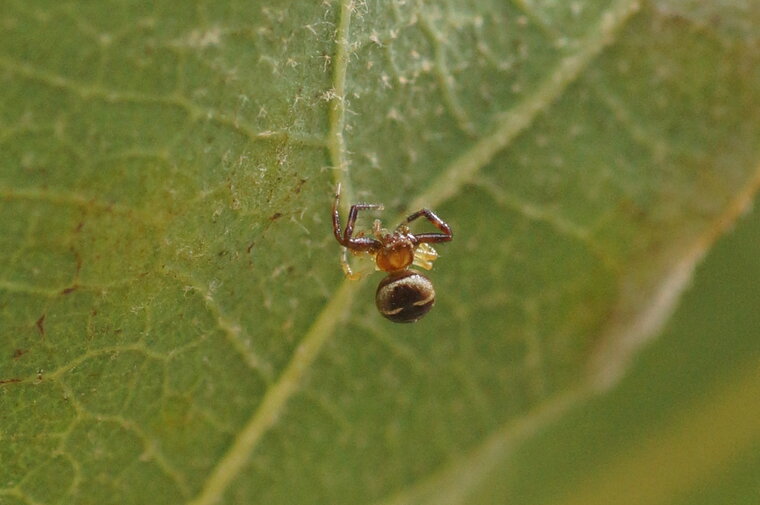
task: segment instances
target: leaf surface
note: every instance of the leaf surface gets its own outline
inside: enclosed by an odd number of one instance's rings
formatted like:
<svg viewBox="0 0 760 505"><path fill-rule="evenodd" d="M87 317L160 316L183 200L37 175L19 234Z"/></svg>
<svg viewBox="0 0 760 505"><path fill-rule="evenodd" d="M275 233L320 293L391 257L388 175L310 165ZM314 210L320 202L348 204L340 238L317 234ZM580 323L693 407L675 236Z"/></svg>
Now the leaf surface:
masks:
<svg viewBox="0 0 760 505"><path fill-rule="evenodd" d="M0 497L14 503L424 503L430 489L456 504L521 440L624 373L632 352L657 333L700 257L751 203L760 184L760 50L753 24L758 10L743 2L725 2L697 9L690 1L487 2L167 2L5 2L0 18L0 224ZM345 203L362 200L385 203L384 222L392 227L407 211L430 206L452 225L456 240L443 246L431 276L438 292L435 310L417 325L392 325L377 315L372 298L380 273L356 283L340 279L339 249L330 231L329 208L336 183L342 183ZM358 225L369 229L369 214Z"/></svg>

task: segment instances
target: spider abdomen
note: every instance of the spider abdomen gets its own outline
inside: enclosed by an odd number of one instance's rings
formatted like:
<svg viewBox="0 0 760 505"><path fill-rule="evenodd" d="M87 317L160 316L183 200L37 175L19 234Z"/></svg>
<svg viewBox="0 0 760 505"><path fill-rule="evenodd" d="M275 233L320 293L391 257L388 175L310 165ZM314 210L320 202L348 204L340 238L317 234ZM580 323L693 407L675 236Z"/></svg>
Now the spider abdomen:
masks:
<svg viewBox="0 0 760 505"><path fill-rule="evenodd" d="M376 306L382 315L393 322L406 323L415 322L426 314L432 307L435 301L435 292L431 281L425 276L411 269L392 273L380 282L376 294Z"/></svg>

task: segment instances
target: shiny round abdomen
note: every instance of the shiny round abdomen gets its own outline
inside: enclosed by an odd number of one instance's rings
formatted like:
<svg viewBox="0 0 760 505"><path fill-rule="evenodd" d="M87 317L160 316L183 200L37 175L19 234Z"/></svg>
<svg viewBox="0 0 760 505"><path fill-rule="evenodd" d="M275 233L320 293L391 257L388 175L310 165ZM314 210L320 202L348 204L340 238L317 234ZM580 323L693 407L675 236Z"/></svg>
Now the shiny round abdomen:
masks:
<svg viewBox="0 0 760 505"><path fill-rule="evenodd" d="M380 313L385 317L394 322L405 323L415 322L425 315L432 307L435 301L435 292L431 281L425 276L418 272L411 270L407 270L399 272L392 273L380 282L376 294L376 305Z"/></svg>

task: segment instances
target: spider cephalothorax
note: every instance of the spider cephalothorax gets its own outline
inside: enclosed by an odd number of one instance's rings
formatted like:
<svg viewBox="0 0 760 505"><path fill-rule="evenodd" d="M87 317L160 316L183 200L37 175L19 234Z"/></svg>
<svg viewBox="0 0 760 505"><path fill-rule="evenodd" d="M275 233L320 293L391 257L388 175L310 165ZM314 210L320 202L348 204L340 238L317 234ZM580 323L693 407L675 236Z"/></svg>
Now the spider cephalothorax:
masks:
<svg viewBox="0 0 760 505"><path fill-rule="evenodd" d="M409 269L412 265L427 269L432 268L432 263L437 257L436 250L429 244L450 241L453 236L450 226L429 209L422 209L411 214L391 232L382 228L379 220L375 220L371 236L361 232L354 235L354 227L359 210L373 209L382 210L382 204L354 204L350 208L345 230L341 231L341 226L338 208L340 193L339 185L332 208L333 233L336 239L344 248L343 269L347 276L353 280L359 277L352 272L344 253L349 250L354 254L372 256L378 269L389 273L381 282L376 293L376 305L383 316L395 322L413 322L419 319L429 311L435 300L435 292L429 279L421 273ZM410 231L409 223L423 216L440 231L436 232L414 234Z"/></svg>

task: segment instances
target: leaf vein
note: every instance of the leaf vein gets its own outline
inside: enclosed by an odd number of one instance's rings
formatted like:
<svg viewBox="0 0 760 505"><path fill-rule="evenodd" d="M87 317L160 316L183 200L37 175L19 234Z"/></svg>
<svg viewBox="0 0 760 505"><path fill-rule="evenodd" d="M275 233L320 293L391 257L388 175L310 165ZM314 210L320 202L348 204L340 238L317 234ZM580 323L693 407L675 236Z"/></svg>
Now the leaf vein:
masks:
<svg viewBox="0 0 760 505"><path fill-rule="evenodd" d="M17 74L28 79L40 82L51 87L69 92L85 100L96 98L109 103L156 104L171 107L175 107L186 112L192 121L207 120L215 123L221 126L228 127L246 137L252 142L288 140L309 147L323 147L325 143L321 138L300 132L280 131L271 130L255 131L235 117L230 117L212 109L202 107L182 96L177 92L166 95L152 95L107 89L74 81L66 77L41 70L30 64L18 62L4 57L0 57L0 67Z"/></svg>
<svg viewBox="0 0 760 505"><path fill-rule="evenodd" d="M421 207L442 202L450 198L501 150L505 148L519 132L526 128L541 111L545 110L611 40L617 31L638 8L638 2L634 0L619 0L602 18L598 30L590 34L578 52L563 59L553 74L520 106L503 114L495 131L475 144L471 149L452 163L444 173L429 189L415 200L413 207ZM210 505L219 501L231 483L242 471L259 442L282 414L288 401L297 391L303 378L337 325L340 315L345 313L361 283L343 281L302 340L282 374L266 392L260 404L207 479L201 492L189 505ZM353 0L342 0L336 38L333 97L330 103L328 148L338 181L345 178L347 171L343 133L345 108L345 82L348 60L350 16L354 7Z"/></svg>
<svg viewBox="0 0 760 505"><path fill-rule="evenodd" d="M225 314L209 288L204 286L189 274L174 266L164 264L163 271L164 275L186 285L189 290L198 294L209 312L213 315L217 325L233 348L244 360L249 367L259 372L267 383L271 383L272 373L272 365L245 344L245 335L242 326Z"/></svg>
<svg viewBox="0 0 760 505"><path fill-rule="evenodd" d="M450 465L388 498L377 502L375 505L419 505L433 502L437 505L452 505L464 503L470 491L480 483L504 456L507 449L528 438L539 429L587 396L588 392L581 389L575 389L550 399L530 411L523 416L510 420L497 429L480 445L468 453L452 460Z"/></svg>
<svg viewBox="0 0 760 505"><path fill-rule="evenodd" d="M518 135L530 126L539 114L546 111L581 74L606 46L613 42L616 34L639 9L639 2L635 0L619 0L602 15L599 23L580 42L578 50L561 59L554 71L520 104L498 116L494 130L489 134L476 142L465 152L450 163L436 179L410 204L410 208L435 207L459 194L462 187L472 181L482 168L488 164L497 154L507 148Z"/></svg>
<svg viewBox="0 0 760 505"><path fill-rule="evenodd" d="M602 247L593 240L590 233L578 225L546 211L538 206L522 200L518 197L504 191L486 177L480 177L475 186L482 188L499 206L513 211L531 221L545 223L561 236L567 237L580 243L610 271L614 273L619 271L619 264L617 260L605 252Z"/></svg>
<svg viewBox="0 0 760 505"><path fill-rule="evenodd" d="M470 136L474 136L476 132L474 125L472 121L458 99L454 87L455 82L447 64L445 52L445 48L442 35L436 31L428 17L420 13L420 26L433 48L434 60L433 71L441 91L444 103L456 121L460 129Z"/></svg>
<svg viewBox="0 0 760 505"><path fill-rule="evenodd" d="M553 42L561 39L562 35L553 26L551 20L541 13L539 8L535 5L533 0L512 0L512 4L516 6L524 15L539 27L544 34L550 37Z"/></svg>
<svg viewBox="0 0 760 505"><path fill-rule="evenodd" d="M303 378L340 321L342 315L351 304L360 283L344 281L319 315L312 326L294 352L290 361L280 376L266 392L260 404L211 473L199 495L187 505L211 505L221 500L230 483L240 474L261 439L281 416L289 399L297 392Z"/></svg>
<svg viewBox="0 0 760 505"><path fill-rule="evenodd" d="M320 313L295 350L289 362L279 377L267 390L258 407L253 413L230 447L213 469L198 496L190 501L188 505L210 505L219 501L231 483L243 469L261 439L270 429L282 413L288 400L296 393L304 376L328 339L332 335L341 315L347 311L361 283L344 281ZM336 182L343 184L346 196L352 195L347 175L348 171L344 136L345 114L345 86L349 55L349 34L351 15L354 8L353 0L341 0L339 18L336 31L336 51L333 60L333 89L328 114L329 131L326 144L334 170Z"/></svg>
<svg viewBox="0 0 760 505"><path fill-rule="evenodd" d="M336 49L333 59L333 85L330 94L328 117L329 129L327 141L327 146L334 173L336 183L340 183L343 189L343 193L347 196L344 201L350 200L353 193L348 178L348 163L346 155L346 147L344 135L346 104L346 79L349 60L349 35L351 15L354 8L353 0L341 0L339 19L337 26L335 39Z"/></svg>
<svg viewBox="0 0 760 505"><path fill-rule="evenodd" d="M651 153L656 160L660 161L664 159L671 150L670 146L662 140L663 136L654 136L647 132L647 128L637 122L636 118L632 114L629 108L624 104L622 100L611 91L605 88L597 80L590 83L597 95L601 98L601 102L610 111L613 118L623 127L634 142L638 144Z"/></svg>

